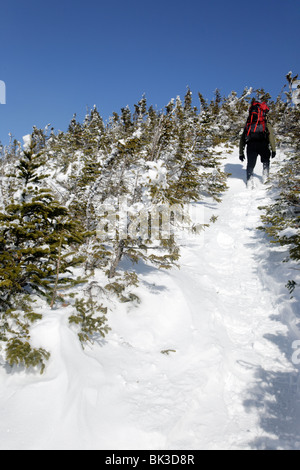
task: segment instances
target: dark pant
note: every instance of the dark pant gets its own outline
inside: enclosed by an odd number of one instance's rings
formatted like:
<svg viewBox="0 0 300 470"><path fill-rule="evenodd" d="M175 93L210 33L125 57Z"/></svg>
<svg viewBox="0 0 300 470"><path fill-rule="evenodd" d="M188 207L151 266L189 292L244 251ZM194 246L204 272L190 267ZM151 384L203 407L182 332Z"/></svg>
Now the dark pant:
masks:
<svg viewBox="0 0 300 470"><path fill-rule="evenodd" d="M247 146L247 157L248 161L247 168L247 180L249 180L253 174L254 169L256 165L258 154L261 158L261 162L263 163L264 172L267 174L269 173L270 163L270 159L271 153L269 147L269 141L250 141Z"/></svg>

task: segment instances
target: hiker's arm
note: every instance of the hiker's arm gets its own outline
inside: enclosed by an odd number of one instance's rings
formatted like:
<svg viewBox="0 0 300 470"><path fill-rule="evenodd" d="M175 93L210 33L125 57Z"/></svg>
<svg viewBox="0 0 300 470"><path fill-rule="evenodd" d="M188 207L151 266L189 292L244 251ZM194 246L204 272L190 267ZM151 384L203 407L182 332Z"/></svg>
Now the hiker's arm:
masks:
<svg viewBox="0 0 300 470"><path fill-rule="evenodd" d="M240 139L239 148L239 156L244 155L244 151L246 143L245 136L245 132L244 130Z"/></svg>
<svg viewBox="0 0 300 470"><path fill-rule="evenodd" d="M272 152L276 152L276 143L274 133L272 126L268 123L267 122L267 127L269 134L269 141L271 148Z"/></svg>

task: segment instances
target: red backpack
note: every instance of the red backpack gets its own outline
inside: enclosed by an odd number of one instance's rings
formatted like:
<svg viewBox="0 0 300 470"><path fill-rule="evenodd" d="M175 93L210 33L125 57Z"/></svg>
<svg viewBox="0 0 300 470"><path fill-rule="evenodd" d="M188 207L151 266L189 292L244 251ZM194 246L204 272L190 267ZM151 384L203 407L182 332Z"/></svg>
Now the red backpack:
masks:
<svg viewBox="0 0 300 470"><path fill-rule="evenodd" d="M263 140L267 138L268 133L266 123L266 118L268 111L269 113L269 108L265 102L262 103L258 102L253 102L249 110L249 116L245 128L245 132L246 142L249 142L251 140Z"/></svg>

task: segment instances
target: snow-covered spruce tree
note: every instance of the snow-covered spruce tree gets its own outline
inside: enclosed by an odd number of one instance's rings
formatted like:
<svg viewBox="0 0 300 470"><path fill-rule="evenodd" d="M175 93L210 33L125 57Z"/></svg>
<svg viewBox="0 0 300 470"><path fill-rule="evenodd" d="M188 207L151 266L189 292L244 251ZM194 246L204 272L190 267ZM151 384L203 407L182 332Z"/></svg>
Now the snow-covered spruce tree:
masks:
<svg viewBox="0 0 300 470"><path fill-rule="evenodd" d="M108 227L111 220L107 221L107 233L104 233L105 245L110 247L111 254L107 273L109 279L115 278L119 264L126 255L134 264L140 260L157 264L161 267L169 267L178 257L178 251L172 246L150 249L151 241L148 236L148 215L152 208L152 196L157 198L157 191L151 195L151 183L147 178L148 171L156 164L152 161L148 163L148 151L153 159L151 137L144 120L146 119L145 100L136 105L136 116L133 120L129 108L123 108L121 117L118 122L114 121L115 135L119 139L114 142L112 153L103 166L101 175L91 189L90 198L94 207L94 212L96 216L102 213L101 224L105 228L105 212L112 214L115 222L119 222L119 216L123 219L122 235L118 226L112 230ZM151 125L154 121L149 121Z"/></svg>
<svg viewBox="0 0 300 470"><path fill-rule="evenodd" d="M1 320L0 324L1 338L6 344L6 358L9 364L23 364L28 367L40 365L42 371L44 367L44 360L49 355L42 349L36 350L30 346L29 323L40 318L32 310L34 296L38 295L46 298L53 306L56 296L58 283L66 286L74 283L72 276L67 275L71 267L78 265L84 261L76 255L74 248L82 243L83 235L78 225L69 217L68 210L59 203L49 189L42 185L46 177L44 170L45 161L43 151L35 153L36 144L33 135L27 148L22 154L14 174L7 175L8 179L14 178L17 189L11 200L5 201L4 209L0 214L0 308Z"/></svg>
<svg viewBox="0 0 300 470"><path fill-rule="evenodd" d="M86 228L90 228L90 224L86 219L88 199L87 198L87 188L90 188L102 173L102 167L107 155L110 151L110 144L106 136L103 121L96 107L94 107L86 116L82 127L81 144L76 150L76 154L78 158L77 163L77 168L74 174L69 176L72 183L71 190L71 198L70 209Z"/></svg>
<svg viewBox="0 0 300 470"><path fill-rule="evenodd" d="M217 198L220 193L226 189L226 175L220 171L218 158L210 151L202 135L201 123L196 110L191 104L191 93L188 89L183 106L178 96L175 104L173 99L167 106L165 114L157 113L151 108L147 111L144 100L137 105L134 119L133 120L129 108L123 108L121 117L113 121L115 139L111 156L106 161L101 174L90 192L89 200L93 201L94 213L101 212L101 207L107 207L115 213L119 212L120 199L126 198L126 233L131 235L124 238L116 234L108 275L110 279L115 277L119 263L125 255L136 263L139 259L157 264L161 267L169 267L178 260L179 252L173 237L159 240L159 245L153 243L146 233L142 234L138 221L141 215L141 207L144 220L143 224L150 233L151 221L147 229L147 216L156 211L159 204L182 205L201 199L201 192ZM135 236L131 237L133 226L135 231ZM102 225L105 218L103 210Z"/></svg>
<svg viewBox="0 0 300 470"><path fill-rule="evenodd" d="M300 193L299 186L300 180L299 176L300 172L300 154L298 150L294 153L292 153L287 158L283 166L272 179L273 186L272 191L276 193L275 203L263 208L266 213L261 217L264 223L263 230L267 232L273 242L287 246L289 250L290 258L295 261L299 262L300 258Z"/></svg>
<svg viewBox="0 0 300 470"><path fill-rule="evenodd" d="M179 98L172 100L165 108L165 112L155 111L153 107L147 108L145 96L136 104L133 116L128 106L121 109L121 115L115 113L106 126L96 108L87 114L83 124L78 123L74 116L66 133L53 134L46 140L44 149L51 178L47 180L55 190L55 195L62 205L67 206L72 219L80 221L83 230L89 230L90 236L81 247L81 252L87 253L86 272L92 272L96 267L106 271L110 279L114 278L121 260L126 256L134 262L141 260L154 263L162 267L169 267L178 260L179 250L172 237L159 239L153 244L151 238L141 234L139 219L142 213L143 220L149 216L149 235L151 222L150 213L156 210L156 232L161 231L162 221L161 213L157 212L158 204L181 205L203 198L207 195L219 200L219 196L226 188L226 176L220 169L220 161L218 155L210 148L213 144L217 130L212 125L219 115L222 107L220 95L216 96L215 105L206 106L206 112L211 114L207 123L203 117L192 104L192 93L188 88L183 105ZM126 197L126 223L127 237L121 236L118 229L108 243L103 243L96 235L97 224L105 219L105 208L113 208L116 214Z"/></svg>
<svg viewBox="0 0 300 470"><path fill-rule="evenodd" d="M300 148L300 110L299 106L300 102L300 97L299 84L297 89L298 75L293 76L292 72L286 75L286 82L281 93L271 108L270 115L272 122L274 122L274 127L277 138L281 145L285 148L289 147L296 148ZM288 91L284 92L282 91L288 87Z"/></svg>
<svg viewBox="0 0 300 470"><path fill-rule="evenodd" d="M220 199L220 194L226 190L226 185L227 175L220 168L220 158L218 154L214 149L215 133L215 122L211 115L208 120L207 117L209 112L208 106L204 107L204 111L205 117L202 116L202 112L198 115L196 109L191 107L191 91L188 89L184 102L183 109L178 99L176 105L176 121L178 130L177 151L174 157L171 161L171 167L180 169L176 176L173 180L172 185L173 189L182 193L180 197L181 201L187 202L199 200L206 196L212 197L219 201ZM219 101L214 112L219 116ZM178 165L177 166L175 160L177 160Z"/></svg>
<svg viewBox="0 0 300 470"><path fill-rule="evenodd" d="M199 200L200 196L200 188L202 181L198 166L200 162L196 151L197 145L197 116L194 109L192 109L191 93L189 88L185 97L184 106L178 96L177 98L172 117L172 139L169 146L169 154L167 153L164 159L167 170L167 187L164 193L167 200L172 204L181 204Z"/></svg>
<svg viewBox="0 0 300 470"><path fill-rule="evenodd" d="M292 145L296 150L300 150L300 82L298 79L298 75L293 76L291 71L286 77L289 87L289 91L287 94L286 92L288 109L286 112L286 116L285 123L286 129L290 136Z"/></svg>
<svg viewBox="0 0 300 470"><path fill-rule="evenodd" d="M13 254L17 265L21 270L21 274L17 284L22 289L26 287L47 296L51 290L52 280L57 268L57 261L59 249L63 253L65 248L69 251L68 255L61 255L60 273L66 273L71 266L74 266L83 261L75 256L72 248L82 243L83 239L83 234L78 224L69 217L68 209L60 204L50 189L43 186L43 181L48 176L44 173L45 163L43 152L35 153L35 143L34 140L23 154L16 169L16 174L8 177L14 177L18 183L18 191L6 205L5 211L0 216L2 233L6 244L7 252Z"/></svg>
<svg viewBox="0 0 300 470"><path fill-rule="evenodd" d="M215 122L218 130L218 135L215 136L215 143L221 142L222 143L231 143L235 145L239 140L241 131L244 127L248 115L250 96L253 92L253 88L245 88L241 96L239 98L236 92L233 92L222 100L222 105L219 110L217 118Z"/></svg>
<svg viewBox="0 0 300 470"><path fill-rule="evenodd" d="M300 180L299 176L300 172L300 102L293 103L292 96L291 87L296 80L298 76L292 77L291 73L286 77L289 83L290 91L286 94L287 98L284 103L279 97L273 107L277 120L276 125L277 137L286 153L285 159L279 170L274 175L270 181L272 185L269 190L274 197L274 203L261 208L264 212L261 218L265 225L260 228L266 232L270 237L271 242L282 246L286 246L288 254L287 258L299 266L300 254ZM290 280L287 286L291 291L295 286L294 280Z"/></svg>
<svg viewBox="0 0 300 470"><path fill-rule="evenodd" d="M284 165L271 180L273 186L270 190L275 200L273 204L260 208L265 211L261 218L264 224L259 228L267 233L270 238L271 243L278 244L287 248L287 255L284 261L289 261L294 265L294 269L300 270L299 261L300 263L300 189L299 191L300 180L299 176L300 172L300 153L297 149L295 152L290 154L286 159ZM298 284L294 279L289 279L286 286L291 294Z"/></svg>

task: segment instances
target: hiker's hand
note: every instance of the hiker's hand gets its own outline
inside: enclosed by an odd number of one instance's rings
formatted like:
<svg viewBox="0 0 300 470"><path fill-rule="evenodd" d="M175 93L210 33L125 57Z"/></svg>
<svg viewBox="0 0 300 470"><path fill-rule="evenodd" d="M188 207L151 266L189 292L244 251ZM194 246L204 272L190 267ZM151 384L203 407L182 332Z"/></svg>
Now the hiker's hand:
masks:
<svg viewBox="0 0 300 470"><path fill-rule="evenodd" d="M276 154L276 151L272 151L271 153L271 157L274 158L275 158Z"/></svg>
<svg viewBox="0 0 300 470"><path fill-rule="evenodd" d="M244 154L243 154L239 156L240 161L242 161L242 163L245 159L245 158Z"/></svg>

